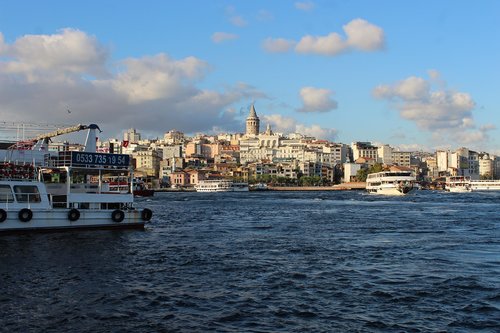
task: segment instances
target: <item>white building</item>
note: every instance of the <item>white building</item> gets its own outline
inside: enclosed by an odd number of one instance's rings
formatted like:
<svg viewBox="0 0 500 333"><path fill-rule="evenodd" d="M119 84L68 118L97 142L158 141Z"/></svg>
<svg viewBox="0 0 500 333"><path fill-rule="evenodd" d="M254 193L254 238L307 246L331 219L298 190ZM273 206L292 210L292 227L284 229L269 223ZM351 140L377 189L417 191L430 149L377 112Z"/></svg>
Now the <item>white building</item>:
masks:
<svg viewBox="0 0 500 333"><path fill-rule="evenodd" d="M344 163L343 167L344 171L344 175L343 182L348 182L353 181L356 176L358 171L360 170L362 166L361 164L353 163Z"/></svg>
<svg viewBox="0 0 500 333"><path fill-rule="evenodd" d="M392 154L392 164L400 166L410 167L411 165L411 153L409 152L393 151Z"/></svg>
<svg viewBox="0 0 500 333"><path fill-rule="evenodd" d="M436 157L437 171L440 172L446 172L448 171L449 163L449 154L451 154L447 151L436 151Z"/></svg>
<svg viewBox="0 0 500 333"><path fill-rule="evenodd" d="M494 162L490 157L488 154L484 153L480 154L479 155L479 173L480 177L491 178L493 178L494 174Z"/></svg>
<svg viewBox="0 0 500 333"><path fill-rule="evenodd" d="M392 158L393 148L388 145L382 145L378 147L377 152L378 158L377 162L388 165L392 165L394 163Z"/></svg>
<svg viewBox="0 0 500 333"><path fill-rule="evenodd" d="M129 143L137 143L141 140L141 136L140 133L137 132L135 128L131 128L133 129L130 129L124 133L124 141L128 142Z"/></svg>
<svg viewBox="0 0 500 333"><path fill-rule="evenodd" d="M378 160L378 147L374 146L369 142L352 142L351 147L353 155L353 160L355 161L360 157L372 159L376 161Z"/></svg>

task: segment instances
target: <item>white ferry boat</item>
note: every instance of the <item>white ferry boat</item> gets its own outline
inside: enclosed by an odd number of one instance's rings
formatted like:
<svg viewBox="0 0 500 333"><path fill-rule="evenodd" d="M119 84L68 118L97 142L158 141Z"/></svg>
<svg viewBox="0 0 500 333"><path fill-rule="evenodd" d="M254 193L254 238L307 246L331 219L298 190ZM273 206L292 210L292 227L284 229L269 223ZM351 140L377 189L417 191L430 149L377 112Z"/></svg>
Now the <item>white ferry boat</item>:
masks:
<svg viewBox="0 0 500 333"><path fill-rule="evenodd" d="M95 135L87 135L87 142L94 142L87 147L94 151L60 151L46 155L46 159L42 166L25 163L0 163L0 232L16 232L73 229L141 228L152 218L152 211L147 208L140 210L134 208L133 181L128 188L113 189L107 180L118 177L127 177L132 180L132 172L129 155L102 153L95 152ZM96 128L88 127L90 132Z"/></svg>
<svg viewBox="0 0 500 333"><path fill-rule="evenodd" d="M471 180L470 185L472 191L500 191L500 180Z"/></svg>
<svg viewBox="0 0 500 333"><path fill-rule="evenodd" d="M196 192L245 192L249 191L248 183L239 183L233 182L229 180L200 180L195 186Z"/></svg>
<svg viewBox="0 0 500 333"><path fill-rule="evenodd" d="M500 191L500 180L473 180L469 177L463 176L451 176L446 178L445 190L452 192L460 192L458 193L468 192L495 191Z"/></svg>
<svg viewBox="0 0 500 333"><path fill-rule="evenodd" d="M446 191L456 193L462 193L471 192L472 190L470 177L460 176L451 176L446 178L445 189Z"/></svg>
<svg viewBox="0 0 500 333"><path fill-rule="evenodd" d="M403 195L408 194L417 189L415 175L410 171L383 171L381 172L369 174L366 181L366 190L371 194L394 195Z"/></svg>

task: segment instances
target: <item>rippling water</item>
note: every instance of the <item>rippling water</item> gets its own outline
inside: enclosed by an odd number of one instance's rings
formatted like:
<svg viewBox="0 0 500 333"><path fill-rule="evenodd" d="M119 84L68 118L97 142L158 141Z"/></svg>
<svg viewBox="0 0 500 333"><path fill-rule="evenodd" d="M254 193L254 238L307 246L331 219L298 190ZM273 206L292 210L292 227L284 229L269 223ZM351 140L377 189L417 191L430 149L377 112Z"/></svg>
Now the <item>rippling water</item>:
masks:
<svg viewBox="0 0 500 333"><path fill-rule="evenodd" d="M0 236L0 330L11 332L342 332L499 332L500 321L500 193L460 194L420 191L414 195L401 198L370 196L360 192L169 193L157 193L153 199L139 201L138 206L152 208L155 216L145 231L96 231Z"/></svg>

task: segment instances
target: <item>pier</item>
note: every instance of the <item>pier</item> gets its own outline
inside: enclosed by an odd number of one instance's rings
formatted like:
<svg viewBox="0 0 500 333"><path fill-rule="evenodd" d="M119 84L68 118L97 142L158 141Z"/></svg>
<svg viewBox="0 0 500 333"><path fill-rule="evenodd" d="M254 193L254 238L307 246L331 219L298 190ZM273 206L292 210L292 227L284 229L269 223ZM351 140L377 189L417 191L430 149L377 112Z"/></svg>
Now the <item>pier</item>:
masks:
<svg viewBox="0 0 500 333"><path fill-rule="evenodd" d="M293 187L287 186L268 186L268 190L275 191L334 191L357 190L365 190L366 186L366 182L352 182L348 183L344 183L331 186L291 186Z"/></svg>

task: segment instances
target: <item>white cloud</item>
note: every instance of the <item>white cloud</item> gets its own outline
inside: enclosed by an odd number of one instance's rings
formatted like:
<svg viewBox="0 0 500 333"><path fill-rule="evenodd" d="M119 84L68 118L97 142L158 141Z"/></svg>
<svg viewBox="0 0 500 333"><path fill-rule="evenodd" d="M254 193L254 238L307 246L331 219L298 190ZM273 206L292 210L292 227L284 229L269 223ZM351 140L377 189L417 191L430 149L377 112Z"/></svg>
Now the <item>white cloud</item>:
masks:
<svg viewBox="0 0 500 333"><path fill-rule="evenodd" d="M315 125L307 126L300 124L296 126L296 132L302 134L303 134L314 137L317 139L321 139L326 140L335 141L339 132L335 129L327 128L323 128L319 125Z"/></svg>
<svg viewBox="0 0 500 333"><path fill-rule="evenodd" d="M384 85L377 86L374 90L374 95L379 98L400 98L406 100L419 100L426 99L429 95L430 89L430 85L427 81L422 78L414 77L410 77L403 80L392 86Z"/></svg>
<svg viewBox="0 0 500 333"><path fill-rule="evenodd" d="M339 132L335 129L329 128L324 128L319 125L315 124L309 126L302 124L298 123L294 118L289 117L285 117L279 114L272 114L270 115L263 115L262 118L264 123L268 123L272 125L274 131L283 133L287 134L292 133L298 133L314 137L318 139L323 139L335 141Z"/></svg>
<svg viewBox="0 0 500 333"><path fill-rule="evenodd" d="M96 81L96 84L100 86L107 85L121 95L126 97L129 103L139 103L152 100L171 98L178 98L192 92L193 88L191 84L195 81L203 78L208 68L208 64L201 60L194 57L189 57L182 60L173 60L163 53L153 57L145 57L141 59L128 59L123 61L125 71L120 73L115 77L109 80L103 81Z"/></svg>
<svg viewBox="0 0 500 333"><path fill-rule="evenodd" d="M382 49L384 46L384 33L381 28L370 23L365 20L357 18L353 20L347 24L343 26L343 30L344 30L347 36L346 44L352 48L359 49L365 51L373 51Z"/></svg>
<svg viewBox="0 0 500 333"><path fill-rule="evenodd" d="M296 120L293 118L289 117L285 117L279 114L273 114L269 115L264 115L260 117L264 120L264 123L268 123L271 124L275 132L290 133L294 133L296 130Z"/></svg>
<svg viewBox="0 0 500 333"><path fill-rule="evenodd" d="M271 53L283 53L287 52L292 49L295 44L295 42L293 41L280 38L277 39L267 38L262 44L263 49L268 52Z"/></svg>
<svg viewBox="0 0 500 333"><path fill-rule="evenodd" d="M308 35L303 37L297 44L295 49L297 53L312 54L316 54L329 56L333 56L338 54L346 50L346 44L338 33L331 33L326 36L319 36L319 37Z"/></svg>
<svg viewBox="0 0 500 333"><path fill-rule="evenodd" d="M304 1L302 2L295 2L295 8L299 10L306 11L310 11L314 9L315 5L312 1Z"/></svg>
<svg viewBox="0 0 500 333"><path fill-rule="evenodd" d="M300 90L300 96L302 100L303 106L296 111L303 112L327 112L337 108L337 102L332 98L333 92L328 89L309 87L305 87Z"/></svg>
<svg viewBox="0 0 500 333"><path fill-rule="evenodd" d="M304 36L297 42L291 40L287 40L287 46L295 45L295 52L303 54L314 54L328 56L333 56L353 50L358 50L367 52L380 50L384 48L385 40L383 29L364 20L359 18L351 21L342 27L347 37L343 38L338 32L332 32L324 36L318 36L308 35ZM279 38L275 39L268 38L267 41L277 41L284 40Z"/></svg>
<svg viewBox="0 0 500 333"><path fill-rule="evenodd" d="M266 97L263 93L252 87L240 82L221 91L204 90L198 87L209 71L211 65L195 57L174 59L165 54L126 59L118 62L116 67L110 67L108 49L101 45L96 38L77 30L65 29L53 35L33 35L21 37L11 44L2 43L2 48L8 55L0 58L0 117L9 121L54 123L61 124L96 123L104 130L103 135L108 137L120 134L123 129L134 127L149 133L155 132L160 135L168 129L177 128L186 132L208 131L215 127L235 131L241 130L243 124L239 116L225 110L238 101ZM68 106L72 112L66 112Z"/></svg>
<svg viewBox="0 0 500 333"><path fill-rule="evenodd" d="M100 77L104 77L109 75L106 69L106 62L108 61L109 51L99 43L96 38L78 30L66 28L60 31L60 33L51 35L26 35L16 40L12 45L6 46L8 56L15 60L3 62L3 71L13 74L24 76L32 82L36 82L40 80L47 80L46 72L50 72L52 77L69 79L68 78L83 73L94 76Z"/></svg>
<svg viewBox="0 0 500 333"><path fill-rule="evenodd" d="M239 35L223 32L216 32L212 34L211 38L214 43L221 43L225 41L231 40L238 39Z"/></svg>
<svg viewBox="0 0 500 333"><path fill-rule="evenodd" d="M476 104L473 99L468 93L449 90L445 88L446 83L440 79L439 73L435 70L429 71L430 81L417 77L410 77L391 85L380 85L373 90L374 97L390 101L397 110L402 118L414 122L419 129L431 132L434 141L443 140L454 141L458 144L480 143L489 140L488 132L495 128L491 125L487 125L477 128L473 115ZM434 81L439 86L438 90L432 90Z"/></svg>

